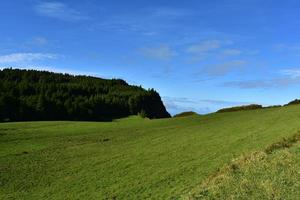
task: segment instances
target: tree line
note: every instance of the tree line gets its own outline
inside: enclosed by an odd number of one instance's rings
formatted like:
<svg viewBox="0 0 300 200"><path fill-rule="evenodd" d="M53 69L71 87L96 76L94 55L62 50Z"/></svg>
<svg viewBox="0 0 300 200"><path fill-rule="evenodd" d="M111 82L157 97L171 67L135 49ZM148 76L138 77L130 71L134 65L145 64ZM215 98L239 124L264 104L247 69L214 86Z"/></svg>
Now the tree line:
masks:
<svg viewBox="0 0 300 200"><path fill-rule="evenodd" d="M46 120L79 120L102 121L134 115L140 114L144 117L153 118L165 118L171 116L166 110L162 102L159 94L153 89L146 90L139 86L132 86L120 79L105 79L88 76L76 76L68 74L63 74L44 71L13 69L11 68L0 70L0 121L23 121Z"/></svg>

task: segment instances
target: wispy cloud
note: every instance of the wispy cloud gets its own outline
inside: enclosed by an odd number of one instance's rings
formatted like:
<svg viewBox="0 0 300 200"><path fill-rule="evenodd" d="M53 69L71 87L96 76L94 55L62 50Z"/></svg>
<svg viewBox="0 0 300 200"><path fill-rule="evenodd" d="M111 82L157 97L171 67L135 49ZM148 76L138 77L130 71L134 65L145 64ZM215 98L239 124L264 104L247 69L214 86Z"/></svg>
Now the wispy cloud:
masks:
<svg viewBox="0 0 300 200"><path fill-rule="evenodd" d="M173 97L163 96L165 97L161 97L165 100L179 103L189 103L193 104L198 103L196 102L198 101L194 100L184 97Z"/></svg>
<svg viewBox="0 0 300 200"><path fill-rule="evenodd" d="M300 84L300 78L293 78L295 79L289 78L277 78L279 79L263 80L254 80L236 81L226 82L223 84L222 85L226 87L234 87L242 89L260 89L277 88L281 88L286 87L297 84Z"/></svg>
<svg viewBox="0 0 300 200"><path fill-rule="evenodd" d="M230 81L222 83L221 86L227 87L231 87L243 89L258 89L269 88L276 85L274 85L276 81L277 80L243 80L241 81Z"/></svg>
<svg viewBox="0 0 300 200"><path fill-rule="evenodd" d="M76 21L89 19L89 17L85 16L75 9L72 8L65 4L60 2L53 1L51 2L42 2L37 4L34 8L37 14L41 15L41 16L53 18L65 21Z"/></svg>
<svg viewBox="0 0 300 200"><path fill-rule="evenodd" d="M158 31L162 31L160 30L162 29L156 28L160 26L159 24L151 23L149 20L145 19L145 20L137 18L127 16L121 17L123 16L115 16L115 17L102 21L92 24L90 28L88 29L91 31L98 30L111 32L116 33L136 33L145 36L152 36L157 35Z"/></svg>
<svg viewBox="0 0 300 200"><path fill-rule="evenodd" d="M205 77L209 76L210 77L223 76L228 74L232 72L239 71L244 68L244 66L248 63L244 60L233 60L233 61L212 65L207 66L203 67L201 71L195 74L195 75L199 77L205 76Z"/></svg>
<svg viewBox="0 0 300 200"><path fill-rule="evenodd" d="M235 49L226 49L221 52L221 56L225 57L232 56L236 56L241 54L241 50Z"/></svg>
<svg viewBox="0 0 300 200"><path fill-rule="evenodd" d="M176 25L176 20L185 18L185 17L193 15L195 13L191 10L183 9L168 7L158 7L154 8L148 8L139 10L139 11L116 15L108 17L93 24L90 29L91 31L95 30L99 30L108 31L116 33L121 32L121 33L126 32L139 34L145 36L154 36L158 35L163 32L174 28L177 24Z"/></svg>
<svg viewBox="0 0 300 200"><path fill-rule="evenodd" d="M154 47L147 47L140 49L140 51L145 57L158 60L167 61L169 60L176 55L176 52L172 50L169 46L165 45L160 45L162 46Z"/></svg>
<svg viewBox="0 0 300 200"><path fill-rule="evenodd" d="M204 106L202 106L195 101L187 98L179 97L162 97L164 104L169 112L173 115L181 112L188 111L192 111L203 114L211 112L211 111L208 107Z"/></svg>
<svg viewBox="0 0 300 200"><path fill-rule="evenodd" d="M207 99L193 99L182 97L168 97L164 96L166 97L162 97L164 103L167 109L173 114L174 114L185 111L194 111L202 114L212 112L217 110L226 106L234 106L250 104L253 102L232 101L223 100Z"/></svg>
<svg viewBox="0 0 300 200"><path fill-rule="evenodd" d="M159 17L159 18L163 17L172 18L179 18L192 15L194 14L194 12L190 10L184 9L175 8L161 7L162 8L157 8L153 9L150 11L150 15L154 17Z"/></svg>
<svg viewBox="0 0 300 200"><path fill-rule="evenodd" d="M294 85L299 85L300 83L300 70L296 69L289 69L285 70L282 70L278 73L284 75L282 76L270 79L262 79L246 80L230 81L222 83L221 86L228 87L233 87L243 89L258 89L279 88L283 88Z"/></svg>
<svg viewBox="0 0 300 200"><path fill-rule="evenodd" d="M229 45L233 44L232 43L231 41L209 40L206 40L199 43L192 44L190 45L186 48L186 52L192 55L192 61L199 61L205 59L210 56L221 57L237 56L237 55L241 54L241 51L237 49L224 49L224 46Z"/></svg>
<svg viewBox="0 0 300 200"><path fill-rule="evenodd" d="M283 75L290 76L291 78L295 78L300 77L300 68L293 68L291 69L286 69L280 70L280 71L279 73Z"/></svg>
<svg viewBox="0 0 300 200"><path fill-rule="evenodd" d="M245 102L237 101L233 101L217 100L209 99L205 99L203 100L199 100L202 102L209 103L209 104L221 106L221 105L223 106L236 105L240 105L251 104L251 102Z"/></svg>
<svg viewBox="0 0 300 200"><path fill-rule="evenodd" d="M197 54L195 55L200 55L204 54L209 51L217 49L221 47L220 41L216 40L207 40L209 41L204 41L198 44L194 44L189 46L186 50L188 53Z"/></svg>
<svg viewBox="0 0 300 200"><path fill-rule="evenodd" d="M58 56L54 54L36 53L11 53L13 54L0 55L0 63L3 64L11 64L27 62L34 61L42 60L47 59L56 59Z"/></svg>
<svg viewBox="0 0 300 200"><path fill-rule="evenodd" d="M31 45L42 46L48 44L48 40L44 37L35 37L31 39L28 43L33 44Z"/></svg>
<svg viewBox="0 0 300 200"><path fill-rule="evenodd" d="M300 53L300 44L295 44L279 43L281 44L277 44L273 46L273 50L282 54L283 53L295 54L299 55Z"/></svg>

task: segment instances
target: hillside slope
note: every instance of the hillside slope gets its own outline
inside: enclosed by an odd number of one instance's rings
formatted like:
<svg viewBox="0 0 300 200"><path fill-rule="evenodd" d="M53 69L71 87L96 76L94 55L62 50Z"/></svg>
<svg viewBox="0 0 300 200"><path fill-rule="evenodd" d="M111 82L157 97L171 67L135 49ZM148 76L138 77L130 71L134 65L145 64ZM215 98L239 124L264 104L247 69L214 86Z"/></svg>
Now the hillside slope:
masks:
<svg viewBox="0 0 300 200"><path fill-rule="evenodd" d="M166 119L151 120L136 118L111 122L34 122L4 123L0 124L0 198L5 199L162 199L179 198L183 195L187 194L210 175L233 159L243 154L263 149L270 144L292 135L300 130L300 105L285 107L226 113L217 113L208 115Z"/></svg>
<svg viewBox="0 0 300 200"><path fill-rule="evenodd" d="M140 87L128 85L125 81L118 79L112 79L112 80L86 76L74 76L66 74L61 74L42 71L11 69L5 69L0 71L0 121L18 121L51 120L88 120L92 121L107 120L133 115L140 113L145 117L154 118L163 118L170 117L164 106L158 93L152 89L146 90Z"/></svg>
<svg viewBox="0 0 300 200"><path fill-rule="evenodd" d="M185 112L179 113L174 115L173 117L186 117L188 116L199 115L195 112L191 111L187 111Z"/></svg>
<svg viewBox="0 0 300 200"><path fill-rule="evenodd" d="M216 174L205 181L198 187L192 191L190 195L185 198L190 200L205 199L263 199L286 199L295 200L299 199L300 195L300 134L298 134L298 139L287 147L275 149L271 152L265 151L257 151L248 155L238 158L222 169Z"/></svg>

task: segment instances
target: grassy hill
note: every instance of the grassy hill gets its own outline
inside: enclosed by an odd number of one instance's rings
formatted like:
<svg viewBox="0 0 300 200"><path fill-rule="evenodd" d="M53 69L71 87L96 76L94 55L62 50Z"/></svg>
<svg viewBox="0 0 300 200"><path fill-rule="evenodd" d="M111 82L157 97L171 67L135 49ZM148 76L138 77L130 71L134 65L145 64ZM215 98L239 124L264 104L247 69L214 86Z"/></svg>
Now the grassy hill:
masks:
<svg viewBox="0 0 300 200"><path fill-rule="evenodd" d="M185 198L190 200L203 199L289 199L294 200L299 199L300 195L300 140L300 134L297 134L297 140L295 140L286 147L278 144L270 146L274 148L275 146L280 147L274 149L270 152L268 147L265 151L257 151L239 158L224 167L218 172L212 175L199 186L191 192L192 193Z"/></svg>
<svg viewBox="0 0 300 200"><path fill-rule="evenodd" d="M111 122L34 122L0 123L0 199L172 199L183 198L196 188L209 177L234 159L242 155L247 155L254 151L261 151L271 144L280 140L284 137L289 137L300 131L300 105L294 105L285 107L223 113L217 113L201 116L195 115L187 117L151 120L134 117ZM268 154L271 164L273 154Z"/></svg>
<svg viewBox="0 0 300 200"><path fill-rule="evenodd" d="M188 112L183 112L175 115L172 117L185 117L195 115L199 115L195 112L191 111L186 111Z"/></svg>

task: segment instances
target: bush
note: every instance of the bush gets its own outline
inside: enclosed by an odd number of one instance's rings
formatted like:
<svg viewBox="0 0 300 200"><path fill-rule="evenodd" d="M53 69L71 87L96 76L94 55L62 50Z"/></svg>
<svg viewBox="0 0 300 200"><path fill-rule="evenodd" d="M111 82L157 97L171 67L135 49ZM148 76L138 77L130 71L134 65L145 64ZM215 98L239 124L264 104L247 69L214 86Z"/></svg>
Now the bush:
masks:
<svg viewBox="0 0 300 200"><path fill-rule="evenodd" d="M147 114L145 110L141 110L138 114L138 116L142 117L143 118L147 118Z"/></svg>
<svg viewBox="0 0 300 200"><path fill-rule="evenodd" d="M264 107L265 109L272 108L278 108L283 106L279 105L272 105L270 106Z"/></svg>

